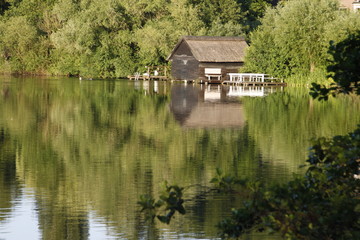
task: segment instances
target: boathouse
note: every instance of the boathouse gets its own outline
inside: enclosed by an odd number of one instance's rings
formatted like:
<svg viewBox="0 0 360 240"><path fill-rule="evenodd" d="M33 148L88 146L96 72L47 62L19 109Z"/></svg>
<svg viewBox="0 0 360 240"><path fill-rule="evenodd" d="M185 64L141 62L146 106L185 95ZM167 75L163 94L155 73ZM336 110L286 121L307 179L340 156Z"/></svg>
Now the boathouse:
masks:
<svg viewBox="0 0 360 240"><path fill-rule="evenodd" d="M195 80L220 82L228 78L228 73L237 73L244 63L245 50L248 46L248 45L243 37L221 37L199 36L186 36L181 38L166 60L171 61L171 74L173 79L178 80Z"/></svg>

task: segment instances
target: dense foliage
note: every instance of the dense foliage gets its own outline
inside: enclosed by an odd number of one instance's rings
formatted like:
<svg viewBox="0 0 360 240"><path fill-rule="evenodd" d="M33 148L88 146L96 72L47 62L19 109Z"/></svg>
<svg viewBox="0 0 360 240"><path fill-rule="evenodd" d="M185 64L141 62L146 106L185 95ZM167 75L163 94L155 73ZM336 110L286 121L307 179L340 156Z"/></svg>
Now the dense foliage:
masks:
<svg viewBox="0 0 360 240"><path fill-rule="evenodd" d="M349 11L343 11L339 10L339 2L336 0L289 0L280 5L275 9L268 9L262 21L262 25L255 31L251 35L251 44L246 59L246 71L255 72L263 72L274 76L287 78L295 74L304 76L318 72L325 72L330 57L328 50L331 41L338 42L346 38L348 34L360 30L360 15Z"/></svg>
<svg viewBox="0 0 360 240"><path fill-rule="evenodd" d="M245 234L255 231L279 232L285 239L360 239L360 140L360 124L357 129L347 135L341 136L335 136L330 139L321 137L313 141L307 161L307 172L302 176L297 176L292 180L283 184L275 184L269 187L259 181L253 182L239 179L229 174L223 174L221 170L217 168L217 174L211 181L220 190L224 192L232 192L237 184L244 187L240 193L248 195L241 208L233 209L230 217L223 220L218 224L222 238L238 238ZM329 75L335 81L329 89L314 83L311 94L316 98L328 100L328 95L342 93L348 94L353 93L359 95L359 83L360 31L356 34L351 34L344 40L336 44L332 43L329 50L332 60L328 67Z"/></svg>
<svg viewBox="0 0 360 240"><path fill-rule="evenodd" d="M262 231L267 229L281 233L283 237L290 239L360 239L360 197L359 193L360 169L360 124L355 131L344 136L336 136L331 139L321 138L315 140L307 160L308 169L305 175L282 185L276 185L270 188L256 188L252 190L252 196L243 208L233 210L231 217L222 221L219 225L223 237L238 237L253 230ZM313 83L312 96L321 100L327 100L330 93L334 95L341 93L347 94L352 93L359 95L359 82L360 32L350 35L344 40L336 44L332 43L329 52L333 59L328 67L329 75L335 81L330 89Z"/></svg>
<svg viewBox="0 0 360 240"><path fill-rule="evenodd" d="M227 174L223 174L222 169L217 169L216 175L211 181L220 192L234 192L235 184L243 187L239 194L248 195L242 208L232 210L231 217L222 220L218 225L222 238L237 238L245 234L258 231L280 232L283 237L287 239L360 239L360 211L359 186L360 136L360 126L355 131L344 136L336 136L331 139L321 138L315 140L307 160L308 168L304 176L299 176L285 184L278 184L268 187L259 181L255 182L249 181ZM156 216L160 221L168 224L176 211L185 215L185 210L183 206L182 193L183 188L176 186L169 186L165 183L165 190L158 201L150 196L141 196L139 203L147 214L147 217L153 220ZM165 205L165 216L158 215L157 210Z"/></svg>
<svg viewBox="0 0 360 240"><path fill-rule="evenodd" d="M219 225L223 237L238 237L245 233L255 230L261 231L268 230L279 232L287 239L360 239L360 218L359 179L355 177L359 173L360 145L360 127L353 132L345 136L337 136L330 139L321 138L315 141L307 161L310 166L303 177L298 177L284 185L276 185L268 189L259 187L253 188L252 196L241 209L233 209L231 217L222 221Z"/></svg>
<svg viewBox="0 0 360 240"><path fill-rule="evenodd" d="M347 133L356 127L356 122L360 122L360 102L348 96L331 99L326 103L310 100L307 89L286 87L283 92L272 94L264 98L243 98L243 109L248 121L244 128L215 129L196 128L192 129L181 127L169 109L171 88L178 85L159 83L156 94L153 82L101 81L75 81L71 79L11 78L2 76L0 86L0 186L2 214L0 221L9 222L14 214L24 187L35 190L37 204L36 213L39 217L39 229L44 239L64 239L71 234L73 239L79 239L80 233L87 233L92 216L88 213L89 209L102 219L106 219L108 226L120 237L130 239L158 239L162 237L142 237L145 232L143 219L139 212L140 208L136 203L140 195L149 195L158 200L163 193L160 184L165 178L169 183L184 186L196 183L209 186L213 177L217 177L226 190L233 180L225 175L253 179L261 178L269 182L291 179L291 172L300 170L296 167L304 162L309 138ZM211 195L206 200L202 194L194 201L187 201L208 188L196 186L184 190L186 215L175 213L170 225L164 227L159 221L148 227L161 236L164 228L175 234L191 231L204 233L203 238L213 239L218 231L214 226L233 208L241 207L242 199L236 195ZM215 175L216 167L220 168L227 174ZM156 213L164 217L164 204ZM197 86L180 84L185 88L192 88ZM201 226L194 230L193 225Z"/></svg>
<svg viewBox="0 0 360 240"><path fill-rule="evenodd" d="M347 94L354 93L360 96L360 32L359 30L357 33L351 34L344 40L336 44L332 42L329 52L333 57L330 62L331 63L328 67L329 75L334 81L329 88L325 86L313 83L311 95L315 98L323 99L327 99L330 94L334 96L338 93L345 93Z"/></svg>
<svg viewBox="0 0 360 240"><path fill-rule="evenodd" d="M125 0L0 0L0 72L73 75L81 75L91 77L121 77L140 69L149 64L157 65L166 63L165 59L179 38L183 35L239 35L247 33L256 27L268 6L275 5L277 1L269 0L170 0L135 0L131 1Z"/></svg>

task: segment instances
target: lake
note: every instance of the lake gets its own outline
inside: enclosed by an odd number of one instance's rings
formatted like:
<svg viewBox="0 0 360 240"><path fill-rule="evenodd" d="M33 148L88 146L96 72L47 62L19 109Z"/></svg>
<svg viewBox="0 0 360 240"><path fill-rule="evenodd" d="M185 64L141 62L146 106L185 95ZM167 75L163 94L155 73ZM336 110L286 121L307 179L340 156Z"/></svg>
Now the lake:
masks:
<svg viewBox="0 0 360 240"><path fill-rule="evenodd" d="M118 80L80 80L73 78L18 78L1 76L0 81L0 240L40 239L217 239L218 230L215 226L220 220L229 215L232 208L241 206L242 200L237 194L217 193L210 181L215 176L217 167L236 177L255 179L268 183L282 182L291 179L294 173L301 174L305 169L298 166L304 164L313 138L347 133L353 130L360 121L360 98L352 96L340 96L325 103L312 100L308 93L309 89L297 87L250 88L210 85ZM176 215L169 225L147 222L137 203L141 194L148 194L158 199L161 184L165 181L187 187L184 195L186 215ZM275 236L253 234L248 239L279 239Z"/></svg>

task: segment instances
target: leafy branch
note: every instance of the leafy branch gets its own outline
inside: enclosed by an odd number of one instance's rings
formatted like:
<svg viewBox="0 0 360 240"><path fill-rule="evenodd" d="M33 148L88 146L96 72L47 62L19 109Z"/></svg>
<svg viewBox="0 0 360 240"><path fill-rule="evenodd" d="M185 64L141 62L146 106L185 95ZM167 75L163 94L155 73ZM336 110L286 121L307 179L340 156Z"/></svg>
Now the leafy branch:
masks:
<svg viewBox="0 0 360 240"><path fill-rule="evenodd" d="M221 168L216 168L216 175L215 177L211 179L210 183L211 183L215 184L218 191L223 192L234 192L234 187L237 185L242 185L242 186L246 185L247 181L248 180L240 179L238 178L229 174L224 174Z"/></svg>
<svg viewBox="0 0 360 240"><path fill-rule="evenodd" d="M163 188L162 192L161 192L158 200L156 201L152 196L148 195L141 195L138 204L142 206L141 211L146 213L146 219L149 220L154 221L155 217L159 220L164 223L169 224L173 216L177 212L183 215L186 213L185 209L183 205L184 201L183 198L183 194L184 188L177 185L168 185L168 181L164 181L162 188ZM165 212L165 214L159 214L159 212Z"/></svg>

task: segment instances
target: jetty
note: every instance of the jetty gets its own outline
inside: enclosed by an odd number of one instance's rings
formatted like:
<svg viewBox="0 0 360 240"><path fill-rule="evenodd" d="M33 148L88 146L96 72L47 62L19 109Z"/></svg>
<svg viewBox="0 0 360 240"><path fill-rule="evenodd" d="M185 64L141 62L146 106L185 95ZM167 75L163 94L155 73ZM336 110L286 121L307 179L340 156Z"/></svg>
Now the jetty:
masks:
<svg viewBox="0 0 360 240"><path fill-rule="evenodd" d="M144 73L138 72L137 71L134 75L130 75L129 74L128 79L133 80L164 80L162 81L170 80L169 72L170 74L169 66L145 66L146 71L142 72Z"/></svg>
<svg viewBox="0 0 360 240"><path fill-rule="evenodd" d="M136 81L139 80L149 81L152 80L164 81L179 82L191 83L206 84L225 84L229 85L252 86L285 86L286 84L283 80L271 77L267 74L259 73L228 73L225 75L221 75L221 69L213 68L204 68L206 79L189 80L175 79L170 75L170 66L145 66L145 70L143 73L137 72L133 75L128 76L128 79Z"/></svg>

